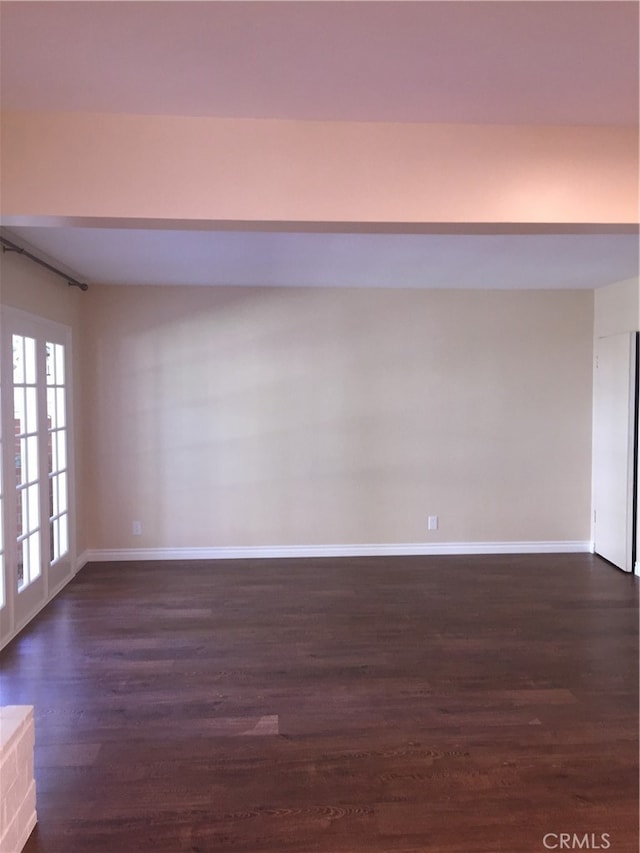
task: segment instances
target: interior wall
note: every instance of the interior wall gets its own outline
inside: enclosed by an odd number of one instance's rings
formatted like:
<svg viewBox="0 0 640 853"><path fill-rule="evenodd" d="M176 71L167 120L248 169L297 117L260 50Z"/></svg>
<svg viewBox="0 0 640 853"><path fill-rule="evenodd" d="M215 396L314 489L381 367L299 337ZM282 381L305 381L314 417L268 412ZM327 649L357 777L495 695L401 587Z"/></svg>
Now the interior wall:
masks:
<svg viewBox="0 0 640 853"><path fill-rule="evenodd" d="M587 541L590 531L593 292L587 291L469 291L260 288L93 287L87 292L87 361L91 390L84 402L91 448L88 459L90 547L95 548L253 546L492 541ZM439 515L440 530L427 532L427 515ZM142 536L132 536L132 521L142 522Z"/></svg>
<svg viewBox="0 0 640 853"><path fill-rule="evenodd" d="M76 554L81 555L88 545L85 488L85 456L84 401L83 396L85 363L83 353L83 325L82 318L86 294L75 288L70 288L63 279L47 271L24 257L9 252L0 254L0 311L4 305L17 308L43 318L72 327L72 357L75 459L76 517Z"/></svg>
<svg viewBox="0 0 640 853"><path fill-rule="evenodd" d="M594 296L594 338L640 330L640 279L632 278L596 289Z"/></svg>

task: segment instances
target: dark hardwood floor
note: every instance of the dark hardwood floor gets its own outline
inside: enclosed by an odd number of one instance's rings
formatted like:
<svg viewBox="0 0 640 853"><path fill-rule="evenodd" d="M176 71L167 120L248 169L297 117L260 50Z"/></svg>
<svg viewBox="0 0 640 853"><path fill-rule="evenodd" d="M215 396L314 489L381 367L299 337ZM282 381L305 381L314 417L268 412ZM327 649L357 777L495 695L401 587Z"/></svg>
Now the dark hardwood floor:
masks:
<svg viewBox="0 0 640 853"><path fill-rule="evenodd" d="M637 853L638 842L638 583L592 555L525 556L90 564L1 655L0 703L35 705L38 824L25 849L29 853L157 853L185 851L304 853L482 853L544 851L548 849L608 849L615 853ZM570 834L573 847L560 847L560 833Z"/></svg>

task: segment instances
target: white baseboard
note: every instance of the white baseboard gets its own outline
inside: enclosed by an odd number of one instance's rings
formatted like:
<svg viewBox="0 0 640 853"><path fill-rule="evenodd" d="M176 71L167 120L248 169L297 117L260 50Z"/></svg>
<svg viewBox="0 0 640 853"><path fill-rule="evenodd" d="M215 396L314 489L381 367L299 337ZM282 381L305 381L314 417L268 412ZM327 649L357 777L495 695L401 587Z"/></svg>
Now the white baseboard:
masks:
<svg viewBox="0 0 640 853"><path fill-rule="evenodd" d="M76 562L74 574L80 571L90 560L89 554L91 553L86 549L77 557Z"/></svg>
<svg viewBox="0 0 640 853"><path fill-rule="evenodd" d="M207 560L334 557L405 556L495 554L582 553L592 551L591 541L558 541L457 542L453 543L411 543L340 545L258 546L243 546L164 548L100 549L90 549L82 554L83 562L126 561L157 560Z"/></svg>

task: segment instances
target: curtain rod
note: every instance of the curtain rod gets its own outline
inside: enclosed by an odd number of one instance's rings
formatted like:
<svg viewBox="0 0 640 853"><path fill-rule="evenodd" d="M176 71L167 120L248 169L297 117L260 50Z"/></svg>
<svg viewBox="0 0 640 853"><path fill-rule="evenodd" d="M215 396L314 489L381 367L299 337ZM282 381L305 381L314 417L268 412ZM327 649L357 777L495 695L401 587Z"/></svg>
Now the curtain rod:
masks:
<svg viewBox="0 0 640 853"><path fill-rule="evenodd" d="M65 279L70 287L72 286L77 287L83 291L87 291L89 287L87 283L81 282L64 272L44 261L25 249L19 246L0 234L0 242L2 243L3 253L8 251L17 253L25 256L41 266Z"/></svg>

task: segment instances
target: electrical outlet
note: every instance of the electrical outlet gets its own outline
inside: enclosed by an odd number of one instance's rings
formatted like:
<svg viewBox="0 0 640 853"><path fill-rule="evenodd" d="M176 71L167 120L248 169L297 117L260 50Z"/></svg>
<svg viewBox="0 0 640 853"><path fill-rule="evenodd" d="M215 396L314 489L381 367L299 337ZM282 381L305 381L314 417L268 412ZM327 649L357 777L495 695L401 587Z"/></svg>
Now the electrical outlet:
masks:
<svg viewBox="0 0 640 853"><path fill-rule="evenodd" d="M432 515L428 517L428 530L433 531L438 530L438 515Z"/></svg>
<svg viewBox="0 0 640 853"><path fill-rule="evenodd" d="M142 526L140 521L133 521L132 529L133 535L134 535L138 536L142 534Z"/></svg>

